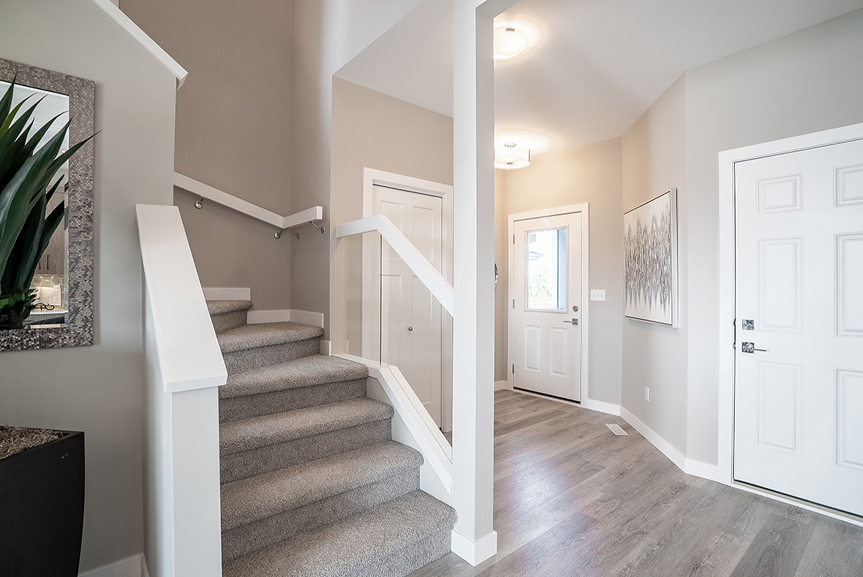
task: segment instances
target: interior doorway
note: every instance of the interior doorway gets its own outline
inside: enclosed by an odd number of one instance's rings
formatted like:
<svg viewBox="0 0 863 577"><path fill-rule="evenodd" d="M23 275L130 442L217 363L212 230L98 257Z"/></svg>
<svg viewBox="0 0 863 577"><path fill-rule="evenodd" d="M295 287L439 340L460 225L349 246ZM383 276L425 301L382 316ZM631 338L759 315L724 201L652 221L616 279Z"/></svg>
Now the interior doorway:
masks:
<svg viewBox="0 0 863 577"><path fill-rule="evenodd" d="M372 263L363 277L363 318L375 320L364 324L363 356L398 367L437 426L446 432L452 429L452 318L410 269L386 243L377 238L375 242L363 239L363 262ZM379 214L386 215L448 281L452 283L452 186L366 168L364 172L364 217Z"/></svg>
<svg viewBox="0 0 863 577"><path fill-rule="evenodd" d="M508 315L509 345L508 358L510 383L512 388L579 403L587 386L588 315L589 229L588 205L582 204L511 215L509 219L509 254Z"/></svg>

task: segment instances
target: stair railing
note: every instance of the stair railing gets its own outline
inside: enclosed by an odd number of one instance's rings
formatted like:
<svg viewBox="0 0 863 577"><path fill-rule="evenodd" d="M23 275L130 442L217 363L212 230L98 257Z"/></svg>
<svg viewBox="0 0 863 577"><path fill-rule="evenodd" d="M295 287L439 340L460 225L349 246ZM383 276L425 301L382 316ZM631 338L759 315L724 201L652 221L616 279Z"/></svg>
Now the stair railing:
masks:
<svg viewBox="0 0 863 577"><path fill-rule="evenodd" d="M198 209L203 208L204 200L209 200L276 227L275 237L280 238L282 232L307 224L314 226L323 234L326 230L322 224L314 224L323 220L323 207L315 206L287 216L282 216L235 196L181 174L174 172L174 185L199 197L195 205ZM300 233L293 233L298 239Z"/></svg>
<svg viewBox="0 0 863 577"><path fill-rule="evenodd" d="M219 467L218 387L226 383L227 372L207 307L178 208L174 206L137 205L136 209L145 282L144 340L145 428L145 555L152 574L167 577L186 575L221 576L221 547Z"/></svg>
<svg viewBox="0 0 863 577"><path fill-rule="evenodd" d="M375 347L368 342L381 338L382 334L369 329L369 324L382 321L371 310L381 311L386 308L369 308L369 300L377 300L380 295L369 295L355 284L345 288L347 301L342 315L345 323L354 324L350 334L362 341L348 343L348 333L344 337L346 342L337 344L341 357L367 365L370 375L381 387L369 385L369 396L393 406L397 417L393 422L393 438L420 451L425 458L421 473L421 488L442 501L452 505L452 448L413 389L397 366L379 362L381 358L373 359ZM387 216L379 214L338 225L335 229L335 236L342 242L351 237L359 237L361 243L342 247L349 255L345 256L346 276L354 276L353 281L384 273L373 266L373 250L369 250L383 240L451 316L453 311L453 288L435 267ZM373 240L368 238L369 233L376 233Z"/></svg>

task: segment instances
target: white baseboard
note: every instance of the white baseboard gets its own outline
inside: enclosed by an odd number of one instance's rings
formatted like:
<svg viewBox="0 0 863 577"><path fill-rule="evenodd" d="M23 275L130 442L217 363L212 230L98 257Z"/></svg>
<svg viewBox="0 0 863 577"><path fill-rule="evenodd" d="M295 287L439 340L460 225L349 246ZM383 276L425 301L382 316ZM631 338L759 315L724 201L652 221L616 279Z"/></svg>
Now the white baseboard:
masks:
<svg viewBox="0 0 863 577"><path fill-rule="evenodd" d="M324 317L323 313L304 311L293 309L276 309L272 310L250 310L248 313L248 324L256 324L276 322L285 322L289 321L322 328L324 324Z"/></svg>
<svg viewBox="0 0 863 577"><path fill-rule="evenodd" d="M321 340L320 345L320 354L326 356L332 356L332 350L331 341L327 340Z"/></svg>
<svg viewBox="0 0 863 577"><path fill-rule="evenodd" d="M500 381L496 381L494 384L494 391L510 389L511 388L508 381L506 380L502 380Z"/></svg>
<svg viewBox="0 0 863 577"><path fill-rule="evenodd" d="M621 412L621 407L618 405L601 401L590 399L586 399L581 402L581 406L584 408L616 416L620 416Z"/></svg>
<svg viewBox="0 0 863 577"><path fill-rule="evenodd" d="M203 292L206 300L251 300L250 288L212 287L203 287Z"/></svg>
<svg viewBox="0 0 863 577"><path fill-rule="evenodd" d="M247 319L248 324L256 324L280 322L287 322L292 320L291 315L292 311L289 309L281 309L277 310L248 310Z"/></svg>
<svg viewBox="0 0 863 577"><path fill-rule="evenodd" d="M659 435L642 422L622 406L620 409L620 416L650 442L684 472L686 472L686 461L685 456Z"/></svg>
<svg viewBox="0 0 863 577"><path fill-rule="evenodd" d="M473 566L476 566L491 557L497 553L497 534L494 530L479 540L475 542L462 535L455 530L452 530L452 552L462 558Z"/></svg>
<svg viewBox="0 0 863 577"><path fill-rule="evenodd" d="M718 465L715 465L687 458L685 461L685 472L689 474L718 482L726 484L729 482L728 481Z"/></svg>
<svg viewBox="0 0 863 577"><path fill-rule="evenodd" d="M79 574L79 577L149 577L146 567L146 563L143 554L137 554L119 561L90 570Z"/></svg>

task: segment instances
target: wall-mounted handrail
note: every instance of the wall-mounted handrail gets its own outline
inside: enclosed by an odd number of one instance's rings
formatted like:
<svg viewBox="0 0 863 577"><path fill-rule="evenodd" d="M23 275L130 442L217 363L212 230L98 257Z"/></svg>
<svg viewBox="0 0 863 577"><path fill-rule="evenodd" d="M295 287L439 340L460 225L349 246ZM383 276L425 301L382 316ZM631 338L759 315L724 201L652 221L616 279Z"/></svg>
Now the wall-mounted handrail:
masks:
<svg viewBox="0 0 863 577"><path fill-rule="evenodd" d="M210 200L261 221L275 226L279 232L276 237L278 238L281 231L293 228L305 224L311 224L324 233L324 226L315 225L315 221L321 221L323 217L323 207L315 206L287 216L282 216L247 201L176 172L174 172L174 185L202 198Z"/></svg>
<svg viewBox="0 0 863 577"><path fill-rule="evenodd" d="M453 288L437 270L392 222L388 217L379 214L339 225L336 229L336 237L340 239L349 236L371 232L379 232L400 257L417 276L447 311L453 316Z"/></svg>

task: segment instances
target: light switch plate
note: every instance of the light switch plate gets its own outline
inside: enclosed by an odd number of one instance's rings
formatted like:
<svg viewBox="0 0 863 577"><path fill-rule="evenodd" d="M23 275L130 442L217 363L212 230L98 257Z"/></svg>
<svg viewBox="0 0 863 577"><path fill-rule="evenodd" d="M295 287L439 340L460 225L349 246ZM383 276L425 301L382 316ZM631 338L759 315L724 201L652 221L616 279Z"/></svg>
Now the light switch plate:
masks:
<svg viewBox="0 0 863 577"><path fill-rule="evenodd" d="M606 301L605 290L593 290L593 288L590 292L590 301Z"/></svg>

